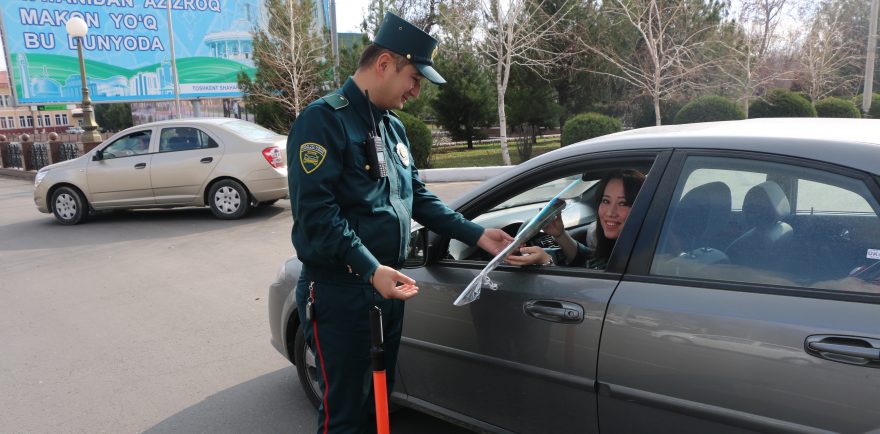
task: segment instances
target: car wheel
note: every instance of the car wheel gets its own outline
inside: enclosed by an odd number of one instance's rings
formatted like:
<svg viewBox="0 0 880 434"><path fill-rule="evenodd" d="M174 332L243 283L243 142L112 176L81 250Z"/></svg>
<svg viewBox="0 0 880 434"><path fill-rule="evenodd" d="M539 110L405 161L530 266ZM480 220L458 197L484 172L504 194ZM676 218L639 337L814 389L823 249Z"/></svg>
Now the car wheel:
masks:
<svg viewBox="0 0 880 434"><path fill-rule="evenodd" d="M296 367L300 383L309 400L316 409L319 407L323 397L318 380L319 374L315 354L308 346L305 339L302 327L297 327L294 346L294 363Z"/></svg>
<svg viewBox="0 0 880 434"><path fill-rule="evenodd" d="M250 210L250 201L248 193L242 185L237 181L226 179L213 184L209 192L208 196L210 207L215 217L222 219L237 219L242 217Z"/></svg>
<svg viewBox="0 0 880 434"><path fill-rule="evenodd" d="M87 203L84 197L75 189L68 187L61 187L53 192L51 201L53 213L55 217L61 224L68 225L73 225L83 222L87 214Z"/></svg>

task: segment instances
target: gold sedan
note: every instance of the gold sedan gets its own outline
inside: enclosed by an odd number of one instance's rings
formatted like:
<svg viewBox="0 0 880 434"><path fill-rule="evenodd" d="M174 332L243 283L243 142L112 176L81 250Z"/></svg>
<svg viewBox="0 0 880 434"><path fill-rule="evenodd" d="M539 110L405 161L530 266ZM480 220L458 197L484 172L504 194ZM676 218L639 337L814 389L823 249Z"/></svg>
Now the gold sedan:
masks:
<svg viewBox="0 0 880 434"><path fill-rule="evenodd" d="M200 118L154 122L133 127L115 135L81 157L48 166L38 172L35 179L34 201L39 211L53 214L60 223L68 225L80 223L93 211L118 209L196 206L208 206L216 217L222 219L239 219L257 204L270 204L287 197L286 137L249 122L226 118Z"/></svg>

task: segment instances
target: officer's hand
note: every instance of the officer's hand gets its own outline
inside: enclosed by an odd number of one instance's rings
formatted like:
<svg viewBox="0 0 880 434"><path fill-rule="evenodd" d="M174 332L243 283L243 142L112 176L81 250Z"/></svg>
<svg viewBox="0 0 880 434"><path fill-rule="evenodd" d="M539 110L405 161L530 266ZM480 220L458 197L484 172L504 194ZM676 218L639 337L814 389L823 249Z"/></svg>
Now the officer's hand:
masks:
<svg viewBox="0 0 880 434"><path fill-rule="evenodd" d="M479 239L477 243L479 247L493 255L493 256L499 253L513 241L513 237L512 237L501 229L493 228L485 229L483 234Z"/></svg>
<svg viewBox="0 0 880 434"><path fill-rule="evenodd" d="M406 300L415 296L418 292L418 288L415 281L409 277L390 267L380 265L371 277L370 282L374 287L384 298ZM398 285L399 282L403 284Z"/></svg>

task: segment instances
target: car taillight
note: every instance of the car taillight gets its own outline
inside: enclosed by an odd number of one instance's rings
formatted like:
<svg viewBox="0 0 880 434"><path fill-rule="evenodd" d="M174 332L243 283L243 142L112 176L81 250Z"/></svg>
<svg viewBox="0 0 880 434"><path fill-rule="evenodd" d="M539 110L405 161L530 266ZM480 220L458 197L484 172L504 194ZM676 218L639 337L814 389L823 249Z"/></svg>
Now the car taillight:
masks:
<svg viewBox="0 0 880 434"><path fill-rule="evenodd" d="M272 146L266 148L262 150L262 154L269 164L274 168L282 168L286 166L282 157L281 151L277 146Z"/></svg>

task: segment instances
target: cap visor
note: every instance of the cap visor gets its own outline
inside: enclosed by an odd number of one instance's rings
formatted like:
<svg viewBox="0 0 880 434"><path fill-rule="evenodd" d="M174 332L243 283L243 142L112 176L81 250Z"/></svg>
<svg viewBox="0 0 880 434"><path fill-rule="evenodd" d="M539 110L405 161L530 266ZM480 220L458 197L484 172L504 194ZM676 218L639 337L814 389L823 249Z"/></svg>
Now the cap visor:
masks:
<svg viewBox="0 0 880 434"><path fill-rule="evenodd" d="M432 66L425 64L414 63L414 64L422 75L428 80L433 83L438 85L447 83L446 81Z"/></svg>

